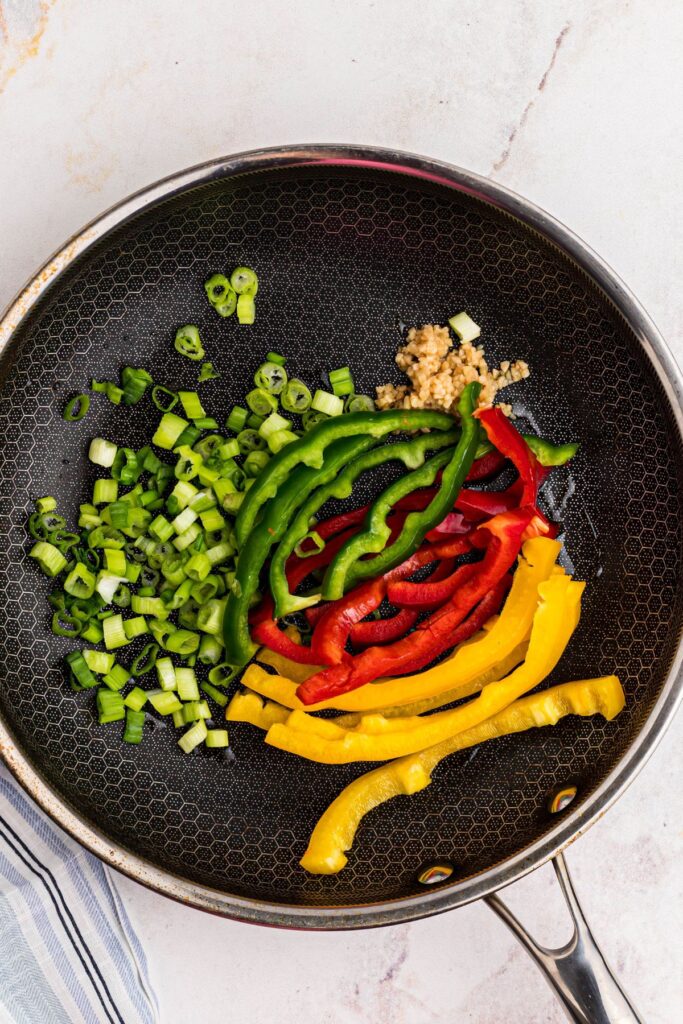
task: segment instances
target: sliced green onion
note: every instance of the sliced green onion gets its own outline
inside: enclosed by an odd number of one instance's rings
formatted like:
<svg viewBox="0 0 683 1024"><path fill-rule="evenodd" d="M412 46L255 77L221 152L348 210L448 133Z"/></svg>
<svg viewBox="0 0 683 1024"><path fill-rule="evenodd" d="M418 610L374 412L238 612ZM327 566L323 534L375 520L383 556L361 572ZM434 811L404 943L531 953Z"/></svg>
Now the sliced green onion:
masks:
<svg viewBox="0 0 683 1024"><path fill-rule="evenodd" d="M64 420L68 422L74 422L79 421L84 418L88 411L90 404L90 398L86 393L73 396L67 403L62 414Z"/></svg>
<svg viewBox="0 0 683 1024"><path fill-rule="evenodd" d="M202 581L194 581L190 594L191 599L197 602L200 606L205 604L219 594L222 584L222 580L217 576L209 575Z"/></svg>
<svg viewBox="0 0 683 1024"><path fill-rule="evenodd" d="M160 597L143 596L138 595L133 595L131 603L132 610L135 614L155 616L155 618L162 618L166 617L168 613Z"/></svg>
<svg viewBox="0 0 683 1024"><path fill-rule="evenodd" d="M173 450L179 455L174 471L176 478L182 481L188 481L194 478L198 473L203 461L201 456L187 445L181 444Z"/></svg>
<svg viewBox="0 0 683 1024"><path fill-rule="evenodd" d="M183 432L189 425L187 421L173 413L168 412L163 415L155 433L152 439L152 444L163 449L169 450L173 449Z"/></svg>
<svg viewBox="0 0 683 1024"><path fill-rule="evenodd" d="M125 554L121 549L105 549L104 554L105 567L108 572L125 578L127 565Z"/></svg>
<svg viewBox="0 0 683 1024"><path fill-rule="evenodd" d="M98 681L93 674L84 657L82 651L74 651L66 656L65 660L81 688L89 688L98 685Z"/></svg>
<svg viewBox="0 0 683 1024"><path fill-rule="evenodd" d="M303 413L302 419L302 423L304 431L307 432L321 422L329 418L326 414L317 411L309 408L307 411Z"/></svg>
<svg viewBox="0 0 683 1024"><path fill-rule="evenodd" d="M278 401L277 397L261 387L257 387L248 393L245 400L249 408L256 415L260 417L265 417L278 409Z"/></svg>
<svg viewBox="0 0 683 1024"><path fill-rule="evenodd" d="M243 464L243 469L247 476L252 477L258 476L270 459L270 455L264 451L251 451L246 457ZM205 527L206 529L215 528L215 527ZM277 436L278 432L270 437Z"/></svg>
<svg viewBox="0 0 683 1024"><path fill-rule="evenodd" d="M202 430L189 423L177 440L176 445L177 446L185 445L191 448L200 438Z"/></svg>
<svg viewBox="0 0 683 1024"><path fill-rule="evenodd" d="M189 599L193 583L194 582L186 578L182 583L179 584L171 600L168 604L169 610L176 610L179 608ZM149 625L153 630L153 623Z"/></svg>
<svg viewBox="0 0 683 1024"><path fill-rule="evenodd" d="M210 719L211 715L210 709L206 700L196 700L185 703L183 707L183 717L186 725L194 721Z"/></svg>
<svg viewBox="0 0 683 1024"><path fill-rule="evenodd" d="M103 629L104 643L107 650L112 650L130 643L123 625L123 620L121 614L115 614L104 619L102 625Z"/></svg>
<svg viewBox="0 0 683 1024"><path fill-rule="evenodd" d="M267 443L272 454L276 454L285 446L299 439L297 434L290 430L277 430L269 434ZM246 472L246 463L245 470Z"/></svg>
<svg viewBox="0 0 683 1024"><path fill-rule="evenodd" d="M117 529L123 529L128 526L129 518L129 510L130 506L128 502L124 501L115 501L110 504L108 509L111 526Z"/></svg>
<svg viewBox="0 0 683 1024"><path fill-rule="evenodd" d="M212 507L200 513L200 518L204 529L208 531L221 530L226 524L226 520L217 507ZM264 453L252 453L251 457Z"/></svg>
<svg viewBox="0 0 683 1024"><path fill-rule="evenodd" d="M129 486L136 483L143 469L142 462L138 460L137 454L132 448L121 447L117 452L114 462L111 468L111 475L115 480L119 481L125 486Z"/></svg>
<svg viewBox="0 0 683 1024"><path fill-rule="evenodd" d="M183 715L182 706L179 711L174 711L172 714L172 718L174 727L179 728L184 728L185 722Z"/></svg>
<svg viewBox="0 0 683 1024"><path fill-rule="evenodd" d="M219 641L217 637L209 634L204 634L201 638L198 654L198 660L203 664L208 664L213 665L218 663L222 656L223 646Z"/></svg>
<svg viewBox="0 0 683 1024"><path fill-rule="evenodd" d="M93 503L95 506L103 504L108 504L116 501L118 494L118 482L113 479L106 478L96 480L93 487Z"/></svg>
<svg viewBox="0 0 683 1024"><path fill-rule="evenodd" d="M352 394L346 399L345 406L345 411L348 413L374 411L375 407L375 403L372 398L366 395L358 394Z"/></svg>
<svg viewBox="0 0 683 1024"><path fill-rule="evenodd" d="M103 676L102 682L108 687L113 690L119 690L123 688L130 679L130 674L126 668L120 664L115 663L110 671Z"/></svg>
<svg viewBox="0 0 683 1024"><path fill-rule="evenodd" d="M178 741L178 745L180 746L184 753L189 754L206 739L207 733L207 729L203 719L200 719L191 726Z"/></svg>
<svg viewBox="0 0 683 1024"><path fill-rule="evenodd" d="M198 634L186 629L179 629L169 635L166 641L165 646L168 651L183 656L191 654L198 649L200 640Z"/></svg>
<svg viewBox="0 0 683 1024"><path fill-rule="evenodd" d="M119 405L124 397L124 390L113 382L106 382L105 387L105 392L106 396L112 404Z"/></svg>
<svg viewBox="0 0 683 1024"><path fill-rule="evenodd" d="M105 570L100 570L96 579L95 590L101 597L105 604L109 604L112 600L120 584L125 581L125 577L110 573Z"/></svg>
<svg viewBox="0 0 683 1024"><path fill-rule="evenodd" d="M97 705L99 724L105 724L123 719L126 714L122 695L117 691L113 691L107 688L100 688L97 692L96 701Z"/></svg>
<svg viewBox="0 0 683 1024"><path fill-rule="evenodd" d="M213 305L224 300L229 292L233 290L229 280L224 274L216 273L209 278L204 284L204 286L209 302Z"/></svg>
<svg viewBox="0 0 683 1024"><path fill-rule="evenodd" d="M275 363L283 367L286 363L286 357L278 353L270 351L266 356L266 361Z"/></svg>
<svg viewBox="0 0 683 1024"><path fill-rule="evenodd" d="M216 507L216 499L213 493L207 488L198 492L190 501L190 507L195 513L201 514Z"/></svg>
<svg viewBox="0 0 683 1024"><path fill-rule="evenodd" d="M179 399L177 394L171 390L161 385L155 385L152 389L151 394L152 400L157 409L163 413L169 413L177 404Z"/></svg>
<svg viewBox="0 0 683 1024"><path fill-rule="evenodd" d="M224 662L209 670L208 677L210 683L215 686L226 687L242 669L238 666L231 665L227 662Z"/></svg>
<svg viewBox="0 0 683 1024"><path fill-rule="evenodd" d="M338 397L348 396L354 393L354 386L353 381L349 376L349 379L332 382L331 385L333 394Z"/></svg>
<svg viewBox="0 0 683 1024"><path fill-rule="evenodd" d="M321 412L328 416L335 416L339 415L343 412L344 404L342 400L334 394L318 389L315 393L310 407L315 411Z"/></svg>
<svg viewBox="0 0 683 1024"><path fill-rule="evenodd" d="M46 541L39 541L30 549L29 556L35 559L44 573L51 577L58 575L67 565L66 559L57 547Z"/></svg>
<svg viewBox="0 0 683 1024"><path fill-rule="evenodd" d="M129 708L135 711L140 711L147 701L147 694L141 687L135 686L124 699L124 705Z"/></svg>
<svg viewBox="0 0 683 1024"><path fill-rule="evenodd" d="M56 498L52 496L45 496L35 500L35 506L38 513L43 514L51 512L55 510L57 506Z"/></svg>
<svg viewBox="0 0 683 1024"><path fill-rule="evenodd" d="M471 319L467 313L463 311L452 317L448 321L451 328L459 339L461 343L470 343L478 338L481 333L481 328Z"/></svg>
<svg viewBox="0 0 683 1024"><path fill-rule="evenodd" d="M270 362L266 361L260 365L254 376L254 382L257 388L261 388L271 395L279 395L284 389L288 379L287 373L283 366L277 363Z"/></svg>
<svg viewBox="0 0 683 1024"><path fill-rule="evenodd" d="M123 399L126 405L137 404L143 396L149 384L153 383L151 375L145 369L126 366L121 373L121 379L123 386Z"/></svg>
<svg viewBox="0 0 683 1024"><path fill-rule="evenodd" d="M124 621L124 630L128 639L131 640L138 636L143 635L149 632L147 620L143 616L139 615Z"/></svg>
<svg viewBox="0 0 683 1024"><path fill-rule="evenodd" d="M162 542L168 541L174 533L174 529L171 523L162 515L158 515L148 526L148 532Z"/></svg>
<svg viewBox="0 0 683 1024"><path fill-rule="evenodd" d="M304 382L296 378L291 378L287 383L281 394L280 400L283 408L288 412L297 413L303 413L310 407L312 399L310 390Z"/></svg>
<svg viewBox="0 0 683 1024"><path fill-rule="evenodd" d="M173 692L164 691L160 689L147 691L147 697L153 708L161 715L165 716L182 710L182 705L176 694Z"/></svg>
<svg viewBox="0 0 683 1024"><path fill-rule="evenodd" d="M212 566L218 565L225 561L233 555L235 551L234 545L228 541L224 541L207 549L205 553L207 558Z"/></svg>
<svg viewBox="0 0 683 1024"><path fill-rule="evenodd" d="M157 643L151 642L144 646L142 650L134 660L131 667L132 676L138 677L148 672L154 667L160 648Z"/></svg>
<svg viewBox="0 0 683 1024"><path fill-rule="evenodd" d="M187 419L192 420L200 418L206 415L205 411L201 403L198 393L194 391L181 391L178 391L178 397L183 407L184 412Z"/></svg>
<svg viewBox="0 0 683 1024"><path fill-rule="evenodd" d="M101 675L105 675L111 671L115 662L115 656L110 653L88 649L84 649L82 653L83 657L91 672Z"/></svg>
<svg viewBox="0 0 683 1024"><path fill-rule="evenodd" d="M130 744L139 744L143 738L143 729L145 718L145 713L128 708L125 715L125 725L123 735L123 741Z"/></svg>
<svg viewBox="0 0 683 1024"><path fill-rule="evenodd" d="M205 552L196 552L187 562L185 566L185 571L188 577L194 581L202 581L208 576L211 570L212 564L209 558Z"/></svg>
<svg viewBox="0 0 683 1024"><path fill-rule="evenodd" d="M236 433L243 429L246 423L248 416L248 411L240 406L235 406L231 411L226 422L226 425L228 429Z"/></svg>
<svg viewBox="0 0 683 1024"><path fill-rule="evenodd" d="M215 430L219 427L218 421L213 417L205 416L196 418L193 421L195 426L202 431L207 430Z"/></svg>
<svg viewBox="0 0 683 1024"><path fill-rule="evenodd" d="M188 481L179 481L174 487L166 502L168 507L173 499L178 508L174 512L169 506L169 512L174 515L183 509L189 504L193 497L197 495L198 489Z"/></svg>
<svg viewBox="0 0 683 1024"><path fill-rule="evenodd" d="M210 683L206 682L200 683L200 689L210 697L221 707L226 707L229 700L228 696L222 692Z"/></svg>
<svg viewBox="0 0 683 1024"><path fill-rule="evenodd" d="M173 519L171 523L172 530L179 534L183 533L198 519L198 513L192 508L188 506Z"/></svg>
<svg viewBox="0 0 683 1024"><path fill-rule="evenodd" d="M198 384L213 379L217 379L221 376L214 368L212 362L204 362L202 364L198 378Z"/></svg>
<svg viewBox="0 0 683 1024"><path fill-rule="evenodd" d="M183 701L194 701L199 700L199 689L194 669L190 668L178 667L176 670L176 687L179 698Z"/></svg>
<svg viewBox="0 0 683 1024"><path fill-rule="evenodd" d="M258 292L258 278L255 272L250 268L243 266L238 266L232 273L230 279L230 284L233 289L238 295L247 294L253 296Z"/></svg>
<svg viewBox="0 0 683 1024"><path fill-rule="evenodd" d="M95 464L105 468L110 468L114 461L118 449L117 445L102 438L94 438L91 442L89 449L89 460Z"/></svg>
<svg viewBox="0 0 683 1024"><path fill-rule="evenodd" d="M225 601L220 599L211 599L201 606L197 614L197 628L206 633L216 636L220 636L222 631L223 620L225 605Z"/></svg>
<svg viewBox="0 0 683 1024"><path fill-rule="evenodd" d="M207 747L212 749L227 748L229 745L228 731L224 729L208 729L205 739L205 743Z"/></svg>
<svg viewBox="0 0 683 1024"><path fill-rule="evenodd" d="M170 657L157 658L156 667L160 688L165 691L171 691L176 689L176 672Z"/></svg>
<svg viewBox="0 0 683 1024"><path fill-rule="evenodd" d="M80 561L75 564L73 568L66 578L63 585L66 592L77 598L86 599L91 597L94 592L96 580L95 575Z"/></svg>
<svg viewBox="0 0 683 1024"><path fill-rule="evenodd" d="M263 422L259 429L260 436L267 441L270 435L278 431L291 429L292 424L289 420L277 413L272 413Z"/></svg>
<svg viewBox="0 0 683 1024"><path fill-rule="evenodd" d="M177 331L174 344L176 351L180 354L194 361L198 361L204 358L205 353L200 338L198 328L194 325L186 325Z"/></svg>
<svg viewBox="0 0 683 1024"><path fill-rule="evenodd" d="M73 615L68 613L65 609L59 609L54 612L51 623L51 628L54 635L73 639L79 636L83 627L83 622Z"/></svg>
<svg viewBox="0 0 683 1024"><path fill-rule="evenodd" d="M87 625L80 633L80 638L89 643L98 643L102 641L103 637L103 632L99 624L96 620L91 620Z"/></svg>

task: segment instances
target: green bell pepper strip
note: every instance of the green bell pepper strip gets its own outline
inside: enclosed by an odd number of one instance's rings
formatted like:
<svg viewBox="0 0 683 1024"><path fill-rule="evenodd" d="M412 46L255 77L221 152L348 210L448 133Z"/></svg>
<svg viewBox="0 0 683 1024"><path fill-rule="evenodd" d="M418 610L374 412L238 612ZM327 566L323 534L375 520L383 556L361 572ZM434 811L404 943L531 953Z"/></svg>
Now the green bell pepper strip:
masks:
<svg viewBox="0 0 683 1024"><path fill-rule="evenodd" d="M580 445L577 441L561 444L555 444L543 438L527 434L521 434L540 464L546 467L554 467L564 465L576 456ZM477 459L494 450L494 446L485 438L481 443L477 455Z"/></svg>
<svg viewBox="0 0 683 1024"><path fill-rule="evenodd" d="M322 468L302 466L292 474L273 499L265 507L262 519L251 532L245 545L240 549L234 585L228 598L223 621L225 659L232 665L245 665L256 649L250 638L248 615L252 599L258 588L260 573L273 545L281 539L293 515L312 490L338 477L344 467L356 456L376 443L375 438L365 435L339 439L328 448Z"/></svg>
<svg viewBox="0 0 683 1024"><path fill-rule="evenodd" d="M473 415L481 388L480 384L472 381L463 391L458 404L461 426L461 436L445 466L440 488L425 510L408 514L400 534L390 547L386 547L391 531L386 519L396 502L419 487L429 486L435 478L438 469L445 464L442 456L435 457L420 470L403 477L393 483L375 500L367 514L363 530L347 540L330 562L323 581L322 594L326 600L337 600L349 589L367 578L381 575L403 562L419 547L428 532L440 523L452 508L476 455L480 439L480 428ZM374 559L361 561L363 556L372 553L378 555Z"/></svg>
<svg viewBox="0 0 683 1024"><path fill-rule="evenodd" d="M452 449L458 441L460 431L453 430L419 435L409 440L383 446L361 455L347 465L340 474L327 485L319 487L301 507L283 537L272 558L270 570L270 584L277 618L300 610L313 604L310 597L298 597L290 593L286 575L286 561L308 532L310 521L327 500L334 498L343 500L351 496L354 483L361 474L389 461L402 461L408 469L417 469L424 465L427 452L443 448ZM318 593L315 600L321 600Z"/></svg>
<svg viewBox="0 0 683 1024"><path fill-rule="evenodd" d="M325 420L317 425L299 440L284 447L269 463L246 494L235 521L235 531L239 547L243 546L256 522L259 511L267 500L275 496L280 485L287 479L294 468L301 463L317 470L322 467L326 447L340 438L365 434L378 439L394 431L415 431L427 428L446 431L452 427L452 418L447 414L429 410L390 410L379 412L350 414Z"/></svg>

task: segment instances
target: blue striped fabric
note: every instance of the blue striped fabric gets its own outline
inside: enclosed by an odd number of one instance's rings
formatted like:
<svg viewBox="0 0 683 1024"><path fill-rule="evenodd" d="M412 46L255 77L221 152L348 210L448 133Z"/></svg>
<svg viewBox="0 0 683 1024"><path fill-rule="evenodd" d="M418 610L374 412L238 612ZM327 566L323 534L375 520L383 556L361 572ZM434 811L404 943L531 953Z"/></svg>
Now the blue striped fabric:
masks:
<svg viewBox="0 0 683 1024"><path fill-rule="evenodd" d="M111 872L52 823L25 794L0 763L0 1024L158 1024L158 1005L149 981L145 956L120 899Z"/></svg>

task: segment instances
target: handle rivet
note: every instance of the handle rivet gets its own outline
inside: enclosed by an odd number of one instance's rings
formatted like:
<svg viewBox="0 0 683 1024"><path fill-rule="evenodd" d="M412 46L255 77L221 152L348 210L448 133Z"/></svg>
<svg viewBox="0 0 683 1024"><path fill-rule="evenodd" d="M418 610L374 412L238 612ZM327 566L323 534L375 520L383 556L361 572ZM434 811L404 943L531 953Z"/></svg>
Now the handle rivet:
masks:
<svg viewBox="0 0 683 1024"><path fill-rule="evenodd" d="M417 879L420 884L427 885L432 885L447 880L453 873L455 869L453 865L447 862L439 862L425 868L418 874Z"/></svg>

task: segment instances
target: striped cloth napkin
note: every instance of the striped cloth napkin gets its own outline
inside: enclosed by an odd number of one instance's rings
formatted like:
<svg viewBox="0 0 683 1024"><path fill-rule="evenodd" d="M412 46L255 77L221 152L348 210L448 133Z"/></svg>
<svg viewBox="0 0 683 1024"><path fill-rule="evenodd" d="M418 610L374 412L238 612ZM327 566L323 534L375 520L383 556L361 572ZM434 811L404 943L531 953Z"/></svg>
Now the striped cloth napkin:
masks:
<svg viewBox="0 0 683 1024"><path fill-rule="evenodd" d="M156 1024L159 1019L157 1000L150 986L145 955L126 913L109 870L50 821L26 795L0 763L0 1024Z"/></svg>

